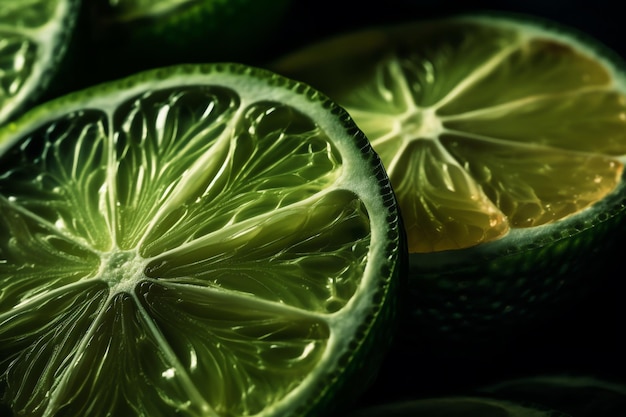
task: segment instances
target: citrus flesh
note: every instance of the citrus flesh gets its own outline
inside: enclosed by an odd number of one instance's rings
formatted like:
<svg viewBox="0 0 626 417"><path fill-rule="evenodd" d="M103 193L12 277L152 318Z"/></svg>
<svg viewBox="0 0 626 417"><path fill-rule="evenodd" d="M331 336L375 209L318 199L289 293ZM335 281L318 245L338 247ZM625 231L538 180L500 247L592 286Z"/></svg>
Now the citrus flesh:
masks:
<svg viewBox="0 0 626 417"><path fill-rule="evenodd" d="M460 355L456 342L461 340L486 352L520 336L523 327L534 321L559 315L600 284L615 256L626 207L626 192L623 176L626 147L626 84L622 60L595 40L571 28L530 16L495 13L476 13L376 27L345 34L299 49L269 64L271 69L319 88L346 109L367 136L386 167L400 205L408 241L410 272L409 316L402 337L436 342L438 351L447 346Z"/></svg>
<svg viewBox="0 0 626 417"><path fill-rule="evenodd" d="M0 392L4 391L3 400L18 416L185 416L310 415L335 406L335 397L352 375L371 376L388 340L402 243L393 193L380 162L363 135L341 109L314 90L271 73L241 65L217 64L200 66L179 66L150 71L56 99L31 111L0 132L0 239ZM362 370L361 356L373 353L369 369Z"/></svg>
<svg viewBox="0 0 626 417"><path fill-rule="evenodd" d="M75 0L28 0L22 1L0 0L0 125L40 97L48 86L66 52L69 37L77 19L79 2Z"/></svg>
<svg viewBox="0 0 626 417"><path fill-rule="evenodd" d="M369 138L385 165L399 199L406 225L410 253L424 253L467 248L508 236L513 229L529 229L556 222L584 210L613 192L621 182L626 144L626 98L623 74L607 58L574 35L529 20L478 15L467 16L374 29L347 35L293 54L275 64L279 71L308 82L327 93L345 107Z"/></svg>

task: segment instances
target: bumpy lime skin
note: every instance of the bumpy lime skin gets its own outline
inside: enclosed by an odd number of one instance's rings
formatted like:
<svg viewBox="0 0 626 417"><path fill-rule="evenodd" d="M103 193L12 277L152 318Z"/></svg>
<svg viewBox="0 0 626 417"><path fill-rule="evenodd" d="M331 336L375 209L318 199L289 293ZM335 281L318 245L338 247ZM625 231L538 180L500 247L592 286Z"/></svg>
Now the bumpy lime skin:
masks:
<svg viewBox="0 0 626 417"><path fill-rule="evenodd" d="M626 186L623 180L613 193L595 207L553 224L544 226L538 236L525 245L516 246L514 238L508 245L496 240L455 254L450 251L432 254L410 254L409 294L411 301L411 313L407 318L412 324L414 331L405 333L406 340L416 341L427 335L436 343L453 350L456 342L461 341L477 348L489 347L495 349L520 338L524 330L543 321L566 317L578 303L585 302L585 298L598 291L611 280L618 261L618 249L626 219Z"/></svg>
<svg viewBox="0 0 626 417"><path fill-rule="evenodd" d="M391 226L389 233L390 242L386 250L389 262L381 267L379 277L387 277L374 296L378 307L371 311L366 322L362 325L360 343L352 348L340 361L343 365L342 371L328 376L327 380L322 380L318 386L319 394L311 397L318 399L312 404L307 404L293 416L310 417L345 416L356 405L366 391L375 381L388 354L398 339L398 335L402 330L399 326L401 319L407 315L405 298L402 294L407 290L408 255L405 232L398 209L395 195L383 171L377 169L384 199L387 203L387 217ZM357 136L361 149L367 149L371 146L364 136ZM372 157L370 163L380 165L378 157Z"/></svg>

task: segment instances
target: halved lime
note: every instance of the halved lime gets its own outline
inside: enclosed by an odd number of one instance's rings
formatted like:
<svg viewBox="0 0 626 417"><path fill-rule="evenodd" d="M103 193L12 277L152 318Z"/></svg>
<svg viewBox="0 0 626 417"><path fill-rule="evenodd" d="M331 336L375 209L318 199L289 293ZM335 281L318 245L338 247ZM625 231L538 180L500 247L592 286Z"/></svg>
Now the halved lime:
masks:
<svg viewBox="0 0 626 417"><path fill-rule="evenodd" d="M58 98L32 110L0 132L0 393L17 416L294 416L321 413L358 394L373 377L391 336L403 242L394 196L381 163L364 136L342 109L313 89L262 70L234 64L215 64L198 66L178 66L150 71Z"/></svg>
<svg viewBox="0 0 626 417"><path fill-rule="evenodd" d="M274 70L312 84L345 107L368 137L384 163L398 197L407 232L410 255L412 297L415 319L426 325L433 324L453 337L461 327L476 335L496 324L499 330L517 332L513 323L524 322L537 313L558 310L556 302L571 289L586 289L599 278L588 276L581 282L582 270L595 261L595 267L585 272L601 276L596 268L617 238L626 207L626 190L623 179L626 146L626 80L622 61L596 41L570 28L526 16L474 14L400 24L343 35L299 50L271 65Z"/></svg>
<svg viewBox="0 0 626 417"><path fill-rule="evenodd" d="M0 123L1 125L41 97L49 86L52 79L56 76L63 61L78 17L79 0L0 0Z"/></svg>
<svg viewBox="0 0 626 417"><path fill-rule="evenodd" d="M359 410L349 415L349 417L570 417L570 415L557 410L546 408L540 405L519 403L511 401L478 396L445 396L441 397L417 399L373 406Z"/></svg>

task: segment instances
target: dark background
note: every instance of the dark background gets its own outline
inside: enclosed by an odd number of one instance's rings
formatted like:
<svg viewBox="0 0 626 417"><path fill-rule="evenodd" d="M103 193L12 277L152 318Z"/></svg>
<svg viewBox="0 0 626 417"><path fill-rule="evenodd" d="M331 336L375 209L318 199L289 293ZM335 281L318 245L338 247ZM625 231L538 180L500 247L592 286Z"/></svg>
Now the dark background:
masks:
<svg viewBox="0 0 626 417"><path fill-rule="evenodd" d="M268 55L284 52L292 48L296 48L304 42L374 24L429 18L455 13L491 10L528 14L553 20L589 34L623 55L626 51L626 43L624 39L624 21L622 9L617 2L610 2L606 0L592 1L566 1L562 0L544 1L537 0L479 1L392 0L372 2L353 0L295 0L288 17L281 26L275 43L268 46L267 51Z"/></svg>

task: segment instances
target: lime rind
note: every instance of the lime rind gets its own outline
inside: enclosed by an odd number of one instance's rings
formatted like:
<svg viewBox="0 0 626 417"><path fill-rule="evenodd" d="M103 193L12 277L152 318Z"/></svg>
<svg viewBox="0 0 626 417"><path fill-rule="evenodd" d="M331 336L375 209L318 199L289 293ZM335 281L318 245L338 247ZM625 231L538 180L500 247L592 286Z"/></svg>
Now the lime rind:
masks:
<svg viewBox="0 0 626 417"><path fill-rule="evenodd" d="M416 327L416 332L406 337L410 340L419 339L423 334L436 335L432 338L435 345L443 344L450 349L457 345L448 342L472 340L467 349L500 350L503 342L520 337L529 324L538 322L546 317L555 318L564 316L592 291L606 284L617 259L620 235L616 230L621 230L626 203L624 181L615 190L601 201L577 214L556 222L528 229L514 229L503 239L485 243L462 251L445 251L426 254L415 253L409 255L410 275L420 279L412 279L408 292L414 307L402 322Z"/></svg>
<svg viewBox="0 0 626 417"><path fill-rule="evenodd" d="M7 383L6 396L13 409L47 417L62 408L69 413L96 415L127 413L156 416L176 411L188 416L304 414L334 406L334 388L343 387L345 374L370 372L354 362L389 340L373 333L389 336L394 282L398 277L401 238L394 196L378 158L345 112L313 89L264 71L232 64L164 68L66 96L35 109L0 132L5 171L0 179L6 240L0 247L0 310L3 380ZM62 335L50 331L49 323L65 323L71 316L74 324L64 342L63 358L49 354ZM52 320L41 322L37 305L54 305ZM35 364L23 375L24 366L37 350ZM145 389L138 390L132 375L145 381ZM47 259L48 271L41 271L39 259ZM29 400L20 393L34 391ZM65 265L59 274L55 262ZM7 238L16 232L22 239Z"/></svg>
<svg viewBox="0 0 626 417"><path fill-rule="evenodd" d="M36 102L44 93L61 68L61 64L65 58L72 34L78 18L80 2L76 0L31 0L20 3L4 0L0 2L0 68L2 69L0 79L0 123L4 123Z"/></svg>

